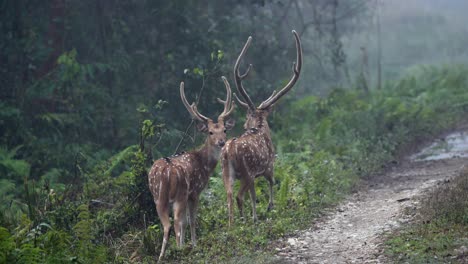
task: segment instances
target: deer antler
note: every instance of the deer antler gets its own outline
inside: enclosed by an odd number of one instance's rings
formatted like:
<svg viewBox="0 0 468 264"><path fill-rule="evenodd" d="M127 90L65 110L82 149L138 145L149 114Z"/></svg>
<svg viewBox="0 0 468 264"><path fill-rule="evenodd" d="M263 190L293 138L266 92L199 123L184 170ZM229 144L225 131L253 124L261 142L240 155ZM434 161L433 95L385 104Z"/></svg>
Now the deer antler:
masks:
<svg viewBox="0 0 468 264"><path fill-rule="evenodd" d="M222 100L218 98L218 102L219 101L223 102L224 105L224 109L222 113L220 114L218 118L218 122L222 121L224 118L231 114L235 107L235 103L234 105L232 98L231 100L232 94L229 82L228 81L223 75L222 77L222 79L226 88L226 93L227 93L225 101L222 101Z"/></svg>
<svg viewBox="0 0 468 264"><path fill-rule="evenodd" d="M189 104L186 98L184 91L184 82L181 82L180 87L180 93L182 101L184 105L188 111L191 115L193 119L197 119L199 121L204 122L208 122L210 119L199 113L195 104L196 103L192 103L192 105Z"/></svg>
<svg viewBox="0 0 468 264"><path fill-rule="evenodd" d="M239 105L240 105L247 110L248 110L249 107L247 103L244 102L240 99L239 98L236 94L237 93L233 93L234 96L237 101L238 101ZM225 104L226 101L223 100L219 98L217 98L217 101L223 104Z"/></svg>
<svg viewBox="0 0 468 264"><path fill-rule="evenodd" d="M245 99L246 103L251 110L255 110L255 106L247 93L244 88L242 84L242 80L247 77L252 67L252 64L250 64L244 74L241 75L239 71L240 63L244 56L252 40L253 39L250 35L240 54L235 64L234 69L234 73L235 81L237 89L243 98Z"/></svg>
<svg viewBox="0 0 468 264"><path fill-rule="evenodd" d="M249 108L248 104L244 102L240 99L239 98L237 95L237 94L234 93L234 96L238 102L243 108L247 109Z"/></svg>
<svg viewBox="0 0 468 264"><path fill-rule="evenodd" d="M262 102L258 108L259 109L263 109L261 110L271 107L279 99L289 91L294 85L298 79L299 77L302 66L302 50L300 38L295 30L292 31L292 32L294 36L296 45L297 53L296 63L295 61L293 64L293 75L288 84L284 87L275 95L275 93L263 102Z"/></svg>

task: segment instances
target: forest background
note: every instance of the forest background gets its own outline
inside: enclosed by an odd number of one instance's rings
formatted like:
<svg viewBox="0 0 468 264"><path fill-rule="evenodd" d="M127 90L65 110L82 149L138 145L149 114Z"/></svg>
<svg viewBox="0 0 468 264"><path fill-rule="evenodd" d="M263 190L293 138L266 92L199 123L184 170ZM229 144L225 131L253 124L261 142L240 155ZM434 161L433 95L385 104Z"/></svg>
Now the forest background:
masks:
<svg viewBox="0 0 468 264"><path fill-rule="evenodd" d="M246 223L231 230L226 229L225 195L219 173L214 174L202 199L199 230L201 243L196 249L169 248L168 259L189 262L210 259L231 260L268 247L268 242L300 226L298 219L308 219L349 192L358 179L380 170L395 159L411 141L425 139L457 124L466 112L468 99L467 85L468 31L464 15L468 2L460 0L367 1L363 0L201 1L7 0L1 2L0 37L0 224L1 262L43 263L152 261L161 241L161 232L152 199L147 189L147 172L152 160L199 146L203 136L198 134L180 100L178 89L180 81L186 81L186 95L196 101L203 114L216 117L221 109L215 98L223 98L224 90L220 77L225 74L231 81L234 61L248 36L255 38L246 59L254 68L245 85L254 102L260 102L289 79L295 50L291 29L297 30L303 43L305 65L297 85L278 105L270 120L278 156L276 171L276 210L266 212L266 190L264 180L257 185L261 224ZM230 136L240 135L245 113L237 108L235 115L237 126Z"/></svg>

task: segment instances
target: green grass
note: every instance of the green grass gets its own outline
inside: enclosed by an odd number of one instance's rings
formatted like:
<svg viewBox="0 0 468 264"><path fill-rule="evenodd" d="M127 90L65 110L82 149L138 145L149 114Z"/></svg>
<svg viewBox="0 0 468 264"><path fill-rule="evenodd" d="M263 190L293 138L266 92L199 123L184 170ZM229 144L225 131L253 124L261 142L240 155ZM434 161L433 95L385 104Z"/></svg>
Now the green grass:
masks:
<svg viewBox="0 0 468 264"><path fill-rule="evenodd" d="M465 170L454 180L442 187L431 192L429 196L423 199L422 206L419 211L420 215L416 221L410 227L405 227L389 236L385 244L386 249L386 253L393 261L401 263L466 263L468 260L468 170Z"/></svg>
<svg viewBox="0 0 468 264"><path fill-rule="evenodd" d="M468 257L468 251L462 255L456 251L463 247L468 247L468 226L459 224L455 224L442 221L438 221L434 223L418 225L396 233L386 243L387 248L386 252L395 262L406 263L455 263L460 262L461 264L462 259L466 261Z"/></svg>

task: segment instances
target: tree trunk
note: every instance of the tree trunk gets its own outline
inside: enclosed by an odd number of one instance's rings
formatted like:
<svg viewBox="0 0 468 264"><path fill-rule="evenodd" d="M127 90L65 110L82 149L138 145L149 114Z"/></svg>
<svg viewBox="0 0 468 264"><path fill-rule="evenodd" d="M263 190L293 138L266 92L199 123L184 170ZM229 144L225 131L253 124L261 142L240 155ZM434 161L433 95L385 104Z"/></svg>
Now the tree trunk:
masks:
<svg viewBox="0 0 468 264"><path fill-rule="evenodd" d="M55 68L57 59L63 51L64 22L65 14L65 5L64 0L51 0L49 12L48 30L46 39L48 48L51 50L47 58L36 73L36 78L41 78L47 74Z"/></svg>
<svg viewBox="0 0 468 264"><path fill-rule="evenodd" d="M381 34L380 15L380 2L379 0L375 0L377 1L377 12L376 17L377 21L377 89L380 90L381 88L382 79L381 78L381 59L382 55L381 38Z"/></svg>

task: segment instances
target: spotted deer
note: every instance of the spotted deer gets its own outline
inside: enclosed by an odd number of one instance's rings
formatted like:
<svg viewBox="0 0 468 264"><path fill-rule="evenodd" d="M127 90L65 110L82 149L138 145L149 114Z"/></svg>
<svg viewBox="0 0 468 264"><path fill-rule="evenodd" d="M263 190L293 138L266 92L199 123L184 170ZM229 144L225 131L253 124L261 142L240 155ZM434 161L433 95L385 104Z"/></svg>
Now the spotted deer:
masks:
<svg viewBox="0 0 468 264"><path fill-rule="evenodd" d="M217 123L201 114L197 109L195 103L189 104L185 96L184 89L184 81L180 85L180 93L182 101L192 118L198 121L197 127L199 131L207 134L204 145L199 149L173 156L159 159L155 161L149 173L149 187L152 193L156 206L157 212L164 229L164 234L162 246L159 258L160 261L164 254L169 236L169 233L171 225L169 215L170 205L172 204L174 219L174 226L177 246L184 245L184 235L186 220L186 210L188 206L191 239L193 244L196 245L196 236L195 229L197 208L200 194L207 185L209 178L216 166L220 156L221 150L226 141L226 131L231 129L234 125L234 121L226 118L233 112L234 104L231 98L231 90L227 79L223 76L222 78L227 91L227 95L223 112L219 115Z"/></svg>
<svg viewBox="0 0 468 264"><path fill-rule="evenodd" d="M293 75L289 82L277 93L274 91L272 95L264 101L256 108L242 84L242 80L246 78L252 66L250 63L244 74L240 74L239 70L240 64L253 38L249 37L236 62L234 68L234 74L237 90L245 101L241 100L234 94L240 105L247 110L247 114L246 121L244 125L245 132L240 137L229 140L226 144L222 151L221 157L222 161L222 172L224 184L227 193L227 197L229 220L229 227L233 222L233 204L232 200L233 184L235 179L240 179L240 188L237 195L237 203L241 217L243 218L243 207L244 193L249 190L252 203L253 220L257 221L256 208L256 197L254 184L255 178L263 175L269 183L269 204L268 209L273 208L273 186L274 182L273 167L275 156L274 147L271 139L270 130L267 120L268 116L276 102L289 91L295 84L299 77L302 65L302 51L300 39L296 31L293 30L297 52L297 56L296 61L293 65Z"/></svg>

